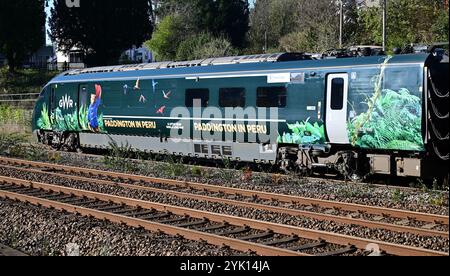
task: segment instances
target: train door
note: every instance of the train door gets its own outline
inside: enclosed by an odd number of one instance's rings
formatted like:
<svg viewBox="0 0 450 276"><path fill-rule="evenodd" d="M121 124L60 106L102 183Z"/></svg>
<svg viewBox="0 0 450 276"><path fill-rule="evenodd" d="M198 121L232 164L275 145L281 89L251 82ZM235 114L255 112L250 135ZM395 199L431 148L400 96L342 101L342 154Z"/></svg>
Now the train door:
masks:
<svg viewBox="0 0 450 276"><path fill-rule="evenodd" d="M49 101L48 110L49 108L48 113L51 116L49 117L54 117L55 112L58 105L58 101L56 97L56 93L57 85L55 85L55 84L50 86Z"/></svg>
<svg viewBox="0 0 450 276"><path fill-rule="evenodd" d="M350 144L347 128L347 115L348 107L347 103L348 99L349 81L348 74L329 74L327 77L327 96L326 119L326 129L330 144Z"/></svg>

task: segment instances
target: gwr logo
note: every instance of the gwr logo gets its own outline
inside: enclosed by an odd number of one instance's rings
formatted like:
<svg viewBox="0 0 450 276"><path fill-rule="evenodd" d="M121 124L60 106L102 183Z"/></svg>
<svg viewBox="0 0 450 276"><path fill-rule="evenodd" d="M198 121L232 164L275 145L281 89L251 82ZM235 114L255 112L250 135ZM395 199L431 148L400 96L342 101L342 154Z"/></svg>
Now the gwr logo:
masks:
<svg viewBox="0 0 450 276"><path fill-rule="evenodd" d="M66 6L69 8L77 7L78 9L80 6L80 0L66 0Z"/></svg>
<svg viewBox="0 0 450 276"><path fill-rule="evenodd" d="M73 108L73 101L70 96L64 95L66 96L63 96L61 100L59 102L59 106L60 108L65 110L66 109Z"/></svg>

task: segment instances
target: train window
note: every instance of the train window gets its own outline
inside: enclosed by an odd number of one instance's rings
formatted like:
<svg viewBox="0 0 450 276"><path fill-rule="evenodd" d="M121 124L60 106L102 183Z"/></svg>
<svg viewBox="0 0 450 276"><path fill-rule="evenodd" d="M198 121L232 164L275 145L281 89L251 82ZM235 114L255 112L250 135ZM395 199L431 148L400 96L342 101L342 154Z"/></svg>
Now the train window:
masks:
<svg viewBox="0 0 450 276"><path fill-rule="evenodd" d="M332 80L331 97L331 109L334 110L342 110L344 106L344 82L345 82L343 78L335 78Z"/></svg>
<svg viewBox="0 0 450 276"><path fill-rule="evenodd" d="M286 87L259 87L257 90L257 107L264 107L268 108L275 107L282 108L286 107L287 101L287 91Z"/></svg>
<svg viewBox="0 0 450 276"><path fill-rule="evenodd" d="M246 91L245 88L221 88L219 91L219 103L220 107L245 107L245 104L246 100L245 95Z"/></svg>
<svg viewBox="0 0 450 276"><path fill-rule="evenodd" d="M186 92L185 103L186 107L193 107L196 100L199 100L201 103L201 107L207 107L209 103L209 89L187 89Z"/></svg>

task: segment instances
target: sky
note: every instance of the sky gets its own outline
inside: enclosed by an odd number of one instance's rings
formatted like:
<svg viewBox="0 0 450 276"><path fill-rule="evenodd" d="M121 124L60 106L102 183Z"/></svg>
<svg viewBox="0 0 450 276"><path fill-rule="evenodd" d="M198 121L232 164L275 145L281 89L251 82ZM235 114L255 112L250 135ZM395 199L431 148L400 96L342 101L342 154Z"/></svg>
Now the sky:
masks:
<svg viewBox="0 0 450 276"><path fill-rule="evenodd" d="M47 22L48 23L48 19L50 15L50 10L53 5L54 0L49 0L49 3L47 8L46 6ZM51 41L47 33L46 35L46 39L47 45L51 45ZM251 8L254 4L254 2L257 0L249 0ZM49 27L47 23L46 29L48 32L49 28ZM183 0L179 0L181 1Z"/></svg>

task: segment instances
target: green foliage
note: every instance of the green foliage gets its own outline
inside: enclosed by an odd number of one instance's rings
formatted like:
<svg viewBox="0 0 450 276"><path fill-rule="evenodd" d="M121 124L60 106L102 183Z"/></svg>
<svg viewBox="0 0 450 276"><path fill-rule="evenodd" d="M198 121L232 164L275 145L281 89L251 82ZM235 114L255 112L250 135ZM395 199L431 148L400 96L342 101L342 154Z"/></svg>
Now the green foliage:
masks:
<svg viewBox="0 0 450 276"><path fill-rule="evenodd" d="M152 36L151 40L145 42L145 45L155 53L157 59L162 60L173 60L176 58L178 46L179 46L186 36L185 27L183 23L182 17L170 15L162 19L160 23L157 26L155 31Z"/></svg>
<svg viewBox="0 0 450 276"><path fill-rule="evenodd" d="M80 108L79 113L79 123L81 127L82 130L88 130L89 128L88 113L88 109L86 105L82 105Z"/></svg>
<svg viewBox="0 0 450 276"><path fill-rule="evenodd" d="M307 120L300 123L296 121L296 124L288 124L288 127L291 132L289 133L284 133L278 137L278 143L297 144L325 144L325 133L324 124L321 125L317 122L312 124Z"/></svg>
<svg viewBox="0 0 450 276"><path fill-rule="evenodd" d="M171 155L167 155L166 160L167 166L164 167L165 173L170 176L172 177L176 177L184 175L188 170L188 168L183 164L183 160L181 159L177 161L176 158Z"/></svg>
<svg viewBox="0 0 450 276"><path fill-rule="evenodd" d="M135 170L135 166L132 159L134 155L134 152L132 148L128 143L119 145L117 142L110 138L109 146L109 150L110 148L109 154L103 157L103 163L109 168L116 170L121 170L131 172Z"/></svg>
<svg viewBox="0 0 450 276"><path fill-rule="evenodd" d="M145 40L149 39L153 30L152 15L152 5L151 1L145 0L139 0L127 1L119 0L97 1L85 1L77 8L68 8L66 4L66 0L55 0L51 15L49 22L52 40L58 42L58 48L64 51L69 51L75 46L84 52L86 56L85 61L89 66L117 64L122 52L130 48L134 45L141 45Z"/></svg>
<svg viewBox="0 0 450 276"><path fill-rule="evenodd" d="M16 70L12 78L6 67L0 68L0 93L16 94L27 93L40 93L43 86L51 79L58 73L56 72L46 71L42 71L31 69Z"/></svg>
<svg viewBox="0 0 450 276"><path fill-rule="evenodd" d="M7 105L0 105L0 132L5 134L18 133L28 134L31 139L31 128L32 114L32 110L28 110Z"/></svg>
<svg viewBox="0 0 450 276"><path fill-rule="evenodd" d="M8 155L17 148L20 147L20 144L26 142L26 137L22 134L15 133L9 134L5 134L7 133L0 132L0 155Z"/></svg>
<svg viewBox="0 0 450 276"><path fill-rule="evenodd" d="M84 130L89 130L88 113L88 108L84 105L81 106L79 112L75 110L71 113L63 114L60 108L56 108L54 112L50 116L48 113L48 109L46 105L47 104L43 104L40 116L37 123L38 128L44 130L54 130L59 132L72 131L76 132ZM105 128L103 120L103 114L98 115L98 120L99 128L100 132L105 132Z"/></svg>
<svg viewBox="0 0 450 276"><path fill-rule="evenodd" d="M151 39L144 44L155 53L158 60L184 60L213 57L233 55L237 54L236 47L240 49L244 46L246 34L248 30L248 22L249 18L248 1L244 0L188 0L184 1L162 0L156 12L162 19Z"/></svg>
<svg viewBox="0 0 450 276"><path fill-rule="evenodd" d="M211 58L215 57L232 56L237 55L238 51L234 49L230 42L225 38L221 37L217 38L207 33L202 33L201 35L195 36L190 37L183 41L179 46L177 50L176 59L180 61L185 60L191 60Z"/></svg>
<svg viewBox="0 0 450 276"><path fill-rule="evenodd" d="M45 0L36 0L32 1L24 0L2 0L0 3L0 52L3 52L7 56L9 69L12 72L18 67L27 55L39 49L45 39L45 33L42 29L45 24L45 14L44 10Z"/></svg>
<svg viewBox="0 0 450 276"><path fill-rule="evenodd" d="M442 1L404 0L390 0L388 3L388 49L391 50L395 47L403 47L408 44L413 43L430 43L442 40L448 41L448 11L444 10ZM360 32L360 41L364 44L376 44L381 45L382 41L382 13L381 8L376 7L360 10L359 16L360 25L363 26L363 32Z"/></svg>
<svg viewBox="0 0 450 276"><path fill-rule="evenodd" d="M413 95L406 89L402 89L397 92L388 89L382 90L382 95L375 100L374 108L369 110L365 113L361 114L355 118L348 124L351 140L354 145L365 148L387 149L398 150L412 150L419 151L423 149L422 132L422 122L421 118L422 114L421 101L419 97ZM369 99L368 106L372 104Z"/></svg>
<svg viewBox="0 0 450 276"><path fill-rule="evenodd" d="M338 6L331 1L289 0L257 0L251 14L251 27L248 37L249 43L252 51L257 53L272 51L287 51L312 52L323 51L332 48L337 47L338 41L339 28L338 13ZM352 14L347 13L346 17L348 21L346 25L350 27L350 22L353 22ZM355 0L343 0L347 3ZM266 44L268 49L264 49Z"/></svg>
<svg viewBox="0 0 450 276"><path fill-rule="evenodd" d="M51 123L47 105L44 103L42 107L41 114L40 118L38 119L37 124L38 128L42 130L52 130L52 125Z"/></svg>
<svg viewBox="0 0 450 276"><path fill-rule="evenodd" d="M399 203L403 202L406 198L406 196L401 190L397 189L395 190L391 193L391 199L395 202Z"/></svg>

